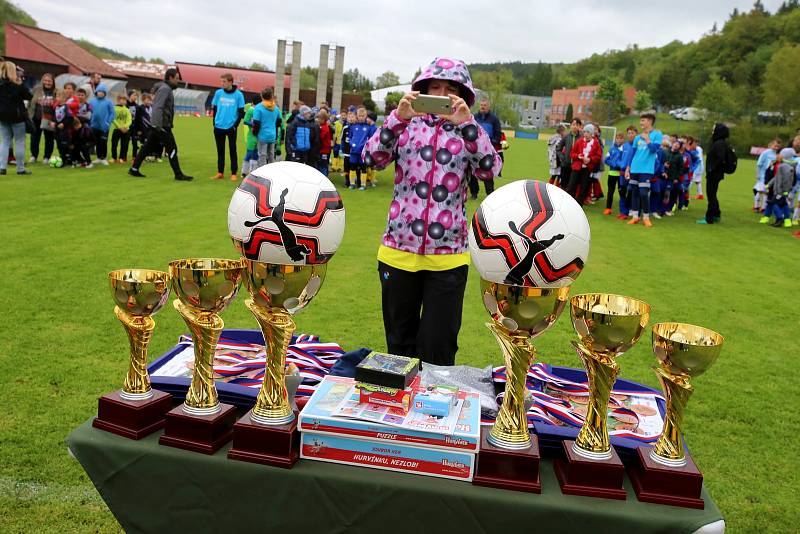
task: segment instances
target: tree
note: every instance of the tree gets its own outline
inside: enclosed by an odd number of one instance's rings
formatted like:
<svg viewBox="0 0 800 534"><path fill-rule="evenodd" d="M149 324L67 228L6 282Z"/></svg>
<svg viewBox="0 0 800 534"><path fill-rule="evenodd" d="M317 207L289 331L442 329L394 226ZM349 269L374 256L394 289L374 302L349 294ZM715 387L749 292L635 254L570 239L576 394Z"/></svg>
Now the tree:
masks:
<svg viewBox="0 0 800 534"><path fill-rule="evenodd" d="M220 61L222 60L215 62L214 66L216 67L237 68L237 69L244 68L243 66L235 62L229 61Z"/></svg>
<svg viewBox="0 0 800 534"><path fill-rule="evenodd" d="M800 78L788 74L790 69L800 61L800 46L787 44L774 53L766 69L763 80L764 105L771 111L780 111L786 114L800 109Z"/></svg>
<svg viewBox="0 0 800 534"><path fill-rule="evenodd" d="M257 62L253 62L248 69L252 70L263 71L268 71L268 69L266 65L262 63Z"/></svg>
<svg viewBox="0 0 800 534"><path fill-rule="evenodd" d="M374 101L368 96L366 96L363 100L363 104L365 108L369 111L375 112L376 110L376 105Z"/></svg>
<svg viewBox="0 0 800 534"><path fill-rule="evenodd" d="M596 121L602 124L611 124L622 114L626 112L626 108L623 85L618 79L609 77L604 79L599 86L598 91L592 106L592 118Z"/></svg>
<svg viewBox="0 0 800 534"><path fill-rule="evenodd" d="M707 110L709 115L708 119L718 120L733 119L739 115L740 105L733 89L726 81L715 75L710 78L708 82L698 90L694 103L694 107Z"/></svg>
<svg viewBox="0 0 800 534"><path fill-rule="evenodd" d="M400 99L404 96L404 93L398 91L388 92L385 98L385 107L384 112L387 116L392 110L396 109L399 104Z"/></svg>
<svg viewBox="0 0 800 534"><path fill-rule="evenodd" d="M358 69L349 69L343 73L343 90L358 93L365 91L371 91L374 87L371 81L367 77L360 73Z"/></svg>
<svg viewBox="0 0 800 534"><path fill-rule="evenodd" d="M300 89L307 90L316 90L317 86L317 78L318 68L307 66L302 68L300 74Z"/></svg>
<svg viewBox="0 0 800 534"><path fill-rule="evenodd" d="M489 71L478 71L473 73L473 82L476 88L481 90L489 100L491 105L492 110L502 123L508 124L515 127L519 122L519 114L516 108L516 103L514 98L511 94L511 88L513 80L513 75L510 69L506 68Z"/></svg>
<svg viewBox="0 0 800 534"><path fill-rule="evenodd" d="M650 95L647 91L642 90L636 93L635 102L635 106L636 110L641 111L650 110L652 107L652 99Z"/></svg>
<svg viewBox="0 0 800 534"><path fill-rule="evenodd" d="M413 82L421 73L422 71L421 67L419 67L412 77L411 81Z"/></svg>
<svg viewBox="0 0 800 534"><path fill-rule="evenodd" d="M381 88L395 86L400 84L398 75L391 71L386 71L377 77L375 84L375 88Z"/></svg>
<svg viewBox="0 0 800 534"><path fill-rule="evenodd" d="M565 115L565 122L570 123L572 122L574 116L574 112L573 105L569 102Z"/></svg>

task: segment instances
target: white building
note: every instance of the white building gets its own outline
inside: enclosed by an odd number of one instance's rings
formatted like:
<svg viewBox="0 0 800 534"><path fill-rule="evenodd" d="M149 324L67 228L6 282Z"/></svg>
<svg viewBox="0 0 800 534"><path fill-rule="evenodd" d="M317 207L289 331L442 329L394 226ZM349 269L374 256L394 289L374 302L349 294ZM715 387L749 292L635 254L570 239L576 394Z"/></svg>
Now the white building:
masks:
<svg viewBox="0 0 800 534"><path fill-rule="evenodd" d="M405 94L411 91L411 83L407 84L404 84L377 89L370 92L370 97L375 103L378 114L383 114L385 107L385 99L387 94L394 92L399 92Z"/></svg>

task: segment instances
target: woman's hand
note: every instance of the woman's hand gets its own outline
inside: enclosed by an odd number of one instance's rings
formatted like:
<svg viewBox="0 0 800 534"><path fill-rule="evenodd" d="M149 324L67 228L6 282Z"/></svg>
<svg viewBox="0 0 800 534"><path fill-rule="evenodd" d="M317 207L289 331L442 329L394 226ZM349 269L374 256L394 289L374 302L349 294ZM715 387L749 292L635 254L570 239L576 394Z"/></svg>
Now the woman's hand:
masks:
<svg viewBox="0 0 800 534"><path fill-rule="evenodd" d="M452 113L448 115L442 115L440 116L456 125L459 125L469 120L472 115L470 110L464 99L452 94L448 95L451 101L451 105Z"/></svg>
<svg viewBox="0 0 800 534"><path fill-rule="evenodd" d="M401 98L395 111L396 115L402 120L408 121L414 117L424 115L424 114L415 112L413 108L413 102L420 93L417 91L411 91Z"/></svg>

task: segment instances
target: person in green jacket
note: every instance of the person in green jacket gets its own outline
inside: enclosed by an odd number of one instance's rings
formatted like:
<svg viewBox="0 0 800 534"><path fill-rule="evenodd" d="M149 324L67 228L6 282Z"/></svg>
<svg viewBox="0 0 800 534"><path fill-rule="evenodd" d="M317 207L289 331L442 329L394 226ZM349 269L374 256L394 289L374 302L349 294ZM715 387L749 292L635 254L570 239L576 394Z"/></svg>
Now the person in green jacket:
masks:
<svg viewBox="0 0 800 534"><path fill-rule="evenodd" d="M129 104L126 95L120 94L116 98L117 103L115 107L115 117L112 123L113 128L111 153L112 157L112 162L122 163L127 161L128 148L130 139L130 128L132 124L133 117L129 109ZM119 143L120 150L118 155L117 149Z"/></svg>
<svg viewBox="0 0 800 534"><path fill-rule="evenodd" d="M258 158L257 147L257 138L253 133L252 129L253 125L253 114L255 105L260 101L257 96L252 103L246 103L245 108L245 113L243 121L246 126L246 152L242 164L242 171L241 176L243 180L247 175L258 167L257 162Z"/></svg>

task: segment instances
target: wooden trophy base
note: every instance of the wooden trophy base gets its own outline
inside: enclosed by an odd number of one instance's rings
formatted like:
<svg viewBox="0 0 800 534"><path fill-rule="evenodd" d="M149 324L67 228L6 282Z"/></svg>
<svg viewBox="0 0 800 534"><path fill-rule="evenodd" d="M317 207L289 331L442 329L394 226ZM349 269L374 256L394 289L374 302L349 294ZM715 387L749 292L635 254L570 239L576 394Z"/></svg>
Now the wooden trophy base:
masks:
<svg viewBox="0 0 800 534"><path fill-rule="evenodd" d="M252 409L234 425L233 434L233 445L228 454L228 458L236 460L244 461L291 469L299 458L299 433L297 429L297 416L290 424L270 426L256 423L251 420Z"/></svg>
<svg viewBox="0 0 800 534"><path fill-rule="evenodd" d="M531 435L532 444L529 448L521 450L510 450L497 447L487 441L490 431L490 427L482 427L481 432L481 443L478 455L476 472L472 483L476 485L524 492L541 493L541 485L539 476L540 458L537 435Z"/></svg>
<svg viewBox="0 0 800 534"><path fill-rule="evenodd" d="M612 457L607 460L595 460L584 458L573 451L574 440L564 440L563 444L566 460L556 460L554 467L561 489L562 493L567 494L623 500L627 499L627 493L623 487L624 467L613 447L611 449Z"/></svg>
<svg viewBox="0 0 800 534"><path fill-rule="evenodd" d="M629 476L638 499L645 502L700 509L704 509L704 500L700 497L703 483L703 476L697 468L690 456L686 455L687 465L680 467L672 467L663 465L650 458L651 447L642 446L637 449L638 457L638 465L634 464L628 471Z"/></svg>
<svg viewBox="0 0 800 534"><path fill-rule="evenodd" d="M163 427L165 423L165 414L172 408L172 395L158 390L153 390L153 396L149 399L138 401L129 401L122 398L119 390L100 397L98 401L98 415L92 422L93 427L131 439L138 440Z"/></svg>
<svg viewBox="0 0 800 534"><path fill-rule="evenodd" d="M183 405L176 407L166 414L165 432L159 439L160 444L206 454L213 454L230 440L233 432L232 428L236 418L236 411L233 405L220 403L221 410L215 414L200 416L187 414L183 410Z"/></svg>

